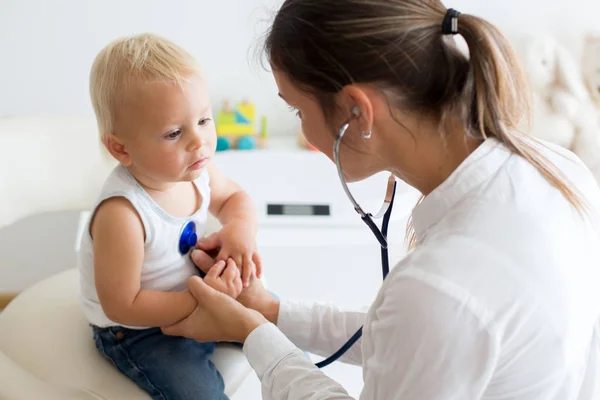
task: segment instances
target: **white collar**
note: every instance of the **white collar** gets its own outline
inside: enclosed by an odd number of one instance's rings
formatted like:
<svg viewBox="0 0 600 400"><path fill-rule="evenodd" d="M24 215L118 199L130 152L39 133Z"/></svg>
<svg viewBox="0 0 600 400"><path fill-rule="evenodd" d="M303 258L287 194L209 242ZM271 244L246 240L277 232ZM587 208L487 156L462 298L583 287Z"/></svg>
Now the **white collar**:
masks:
<svg viewBox="0 0 600 400"><path fill-rule="evenodd" d="M421 201L414 209L412 213L412 219L417 240L421 241L429 229L438 222L470 191L475 187L490 178L510 156L511 152L499 141L494 138L488 138L473 152L452 172L450 176Z"/></svg>

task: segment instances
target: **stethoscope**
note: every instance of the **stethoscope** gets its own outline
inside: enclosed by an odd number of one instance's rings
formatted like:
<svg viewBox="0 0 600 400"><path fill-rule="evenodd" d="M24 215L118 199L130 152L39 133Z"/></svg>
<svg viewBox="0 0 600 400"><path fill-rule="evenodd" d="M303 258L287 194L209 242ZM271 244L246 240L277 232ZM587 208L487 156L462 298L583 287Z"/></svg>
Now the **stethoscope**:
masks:
<svg viewBox="0 0 600 400"><path fill-rule="evenodd" d="M347 121L338 131L333 150L334 159L341 184L347 196L353 205L355 210L361 217L361 218L371 230L377 239L381 247L381 259L383 280L389 274L389 263L387 234L390 217L392 212L396 189L396 182L395 178L391 173L388 179L385 197L382 207L375 216L369 213L365 212L355 199L349 189L343 173L340 157L340 145L345 134L350 125L350 121ZM319 369L327 366L337 360L342 356L362 337L363 327L361 327L339 350L329 357L322 361L315 364ZM381 231L377 226L372 219L379 219L383 217ZM352 111L353 116L357 118L360 116L360 110L355 106ZM362 137L369 140L371 133L367 134Z"/></svg>

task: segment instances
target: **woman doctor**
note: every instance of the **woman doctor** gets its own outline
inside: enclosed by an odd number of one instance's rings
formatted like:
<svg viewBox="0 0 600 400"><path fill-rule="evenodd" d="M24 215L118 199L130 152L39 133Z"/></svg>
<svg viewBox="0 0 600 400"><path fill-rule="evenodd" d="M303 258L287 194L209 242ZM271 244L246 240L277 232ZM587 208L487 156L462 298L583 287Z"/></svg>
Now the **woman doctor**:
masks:
<svg viewBox="0 0 600 400"><path fill-rule="evenodd" d="M326 356L334 352L363 324L363 337L341 360L363 366L364 386L360 399L432 400L437 399L585 400L600 399L600 247L597 220L600 191L591 174L570 151L533 141L519 130L520 122L529 115L528 92L514 52L497 29L481 18L446 9L440 0L286 0L278 11L266 41L266 50L281 97L296 110L308 141L333 160L333 144L343 125L349 124L339 151L346 181L359 181L386 170L419 190L424 197L412 212L411 253L389 273L368 313L343 312L329 306L297 304L273 299L256 280L235 301L194 277L188 286L198 301L197 309L179 324L163 329L169 334L186 336L201 341L239 341L262 383L264 399L348 399L344 388L317 369L298 348ZM453 37L460 34L468 46L468 56L458 49ZM217 277L225 267L219 262L211 272ZM364 266L365 273L377 273L378 266Z"/></svg>

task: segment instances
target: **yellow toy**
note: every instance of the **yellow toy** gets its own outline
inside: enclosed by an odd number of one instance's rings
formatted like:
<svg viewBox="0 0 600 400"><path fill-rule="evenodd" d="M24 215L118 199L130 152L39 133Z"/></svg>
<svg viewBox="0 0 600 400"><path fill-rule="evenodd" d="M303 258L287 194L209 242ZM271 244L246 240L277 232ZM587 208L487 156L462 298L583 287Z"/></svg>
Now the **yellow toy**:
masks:
<svg viewBox="0 0 600 400"><path fill-rule="evenodd" d="M265 147L267 137L266 124L266 117L261 117L261 129L260 134L256 134L256 115L254 103L245 100L234 109L232 109L228 101L225 101L222 108L217 115L216 119L217 141L217 151L224 151L229 149L250 150L259 147Z"/></svg>

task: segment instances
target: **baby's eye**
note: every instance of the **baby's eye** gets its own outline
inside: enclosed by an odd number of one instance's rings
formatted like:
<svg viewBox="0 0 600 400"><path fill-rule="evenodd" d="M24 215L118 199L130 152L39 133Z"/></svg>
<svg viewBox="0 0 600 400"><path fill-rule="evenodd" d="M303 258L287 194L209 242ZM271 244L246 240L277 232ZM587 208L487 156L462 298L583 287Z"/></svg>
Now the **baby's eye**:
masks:
<svg viewBox="0 0 600 400"><path fill-rule="evenodd" d="M210 118L205 118L201 119L198 123L199 126L204 126L208 124L211 120Z"/></svg>
<svg viewBox="0 0 600 400"><path fill-rule="evenodd" d="M169 140L174 140L178 138L181 134L181 130L176 130L166 135L165 138Z"/></svg>

